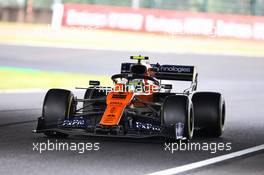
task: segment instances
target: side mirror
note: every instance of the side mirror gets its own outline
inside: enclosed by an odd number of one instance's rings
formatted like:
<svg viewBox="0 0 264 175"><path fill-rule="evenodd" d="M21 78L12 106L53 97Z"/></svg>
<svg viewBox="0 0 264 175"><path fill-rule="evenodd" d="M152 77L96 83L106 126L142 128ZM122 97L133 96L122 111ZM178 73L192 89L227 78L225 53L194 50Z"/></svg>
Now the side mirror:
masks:
<svg viewBox="0 0 264 175"><path fill-rule="evenodd" d="M90 86L99 86L100 85L100 81L92 80L90 80L89 83Z"/></svg>
<svg viewBox="0 0 264 175"><path fill-rule="evenodd" d="M171 90L172 88L172 84L162 84L161 87L162 88L166 90Z"/></svg>

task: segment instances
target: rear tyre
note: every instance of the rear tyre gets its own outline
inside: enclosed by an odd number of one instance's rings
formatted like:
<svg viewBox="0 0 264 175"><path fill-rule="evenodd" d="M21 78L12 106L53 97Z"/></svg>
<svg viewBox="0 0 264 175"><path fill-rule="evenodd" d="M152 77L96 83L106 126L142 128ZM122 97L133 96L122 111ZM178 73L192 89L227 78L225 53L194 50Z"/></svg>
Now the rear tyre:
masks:
<svg viewBox="0 0 264 175"><path fill-rule="evenodd" d="M194 108L195 128L197 128L201 130L204 135L212 137L219 137L223 134L224 130L225 118L225 111L226 111L224 98L223 97L220 93L212 92L198 92L194 94L193 93L192 100Z"/></svg>
<svg viewBox="0 0 264 175"><path fill-rule="evenodd" d="M71 91L60 89L50 89L47 93L45 97L43 106L42 115L43 118L45 123L45 128L48 129L57 128L58 125L63 123L62 122L66 119L70 119L69 118L74 115L75 105L74 97ZM68 135L66 134L53 131L48 131L48 132L43 133L49 137L67 137Z"/></svg>
<svg viewBox="0 0 264 175"><path fill-rule="evenodd" d="M86 113L88 112L102 110L106 108L106 102L93 102L85 101L83 104L83 112ZM85 99L95 99L105 97L106 95L105 91L100 91L99 89L93 88L88 88L85 93L84 98ZM90 121L91 125L95 125L94 126L100 122L101 118L102 117L94 116L89 116Z"/></svg>
<svg viewBox="0 0 264 175"><path fill-rule="evenodd" d="M183 131L183 137L184 137L188 140L192 139L194 129L194 125L193 108L192 103L188 96L180 95L171 95L173 96L169 96L166 98L162 107L162 126L164 127L164 131L167 136L171 139L177 139L176 136L175 127L177 123L181 123L184 124Z"/></svg>

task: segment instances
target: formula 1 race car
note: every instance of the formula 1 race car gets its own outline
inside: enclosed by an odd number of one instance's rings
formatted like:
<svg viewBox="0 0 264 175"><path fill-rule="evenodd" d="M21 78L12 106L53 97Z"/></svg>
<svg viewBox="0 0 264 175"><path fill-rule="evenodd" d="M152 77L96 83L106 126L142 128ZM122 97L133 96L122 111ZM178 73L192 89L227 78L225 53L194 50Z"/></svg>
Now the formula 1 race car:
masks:
<svg viewBox="0 0 264 175"><path fill-rule="evenodd" d="M71 134L76 135L104 136L119 137L133 137L140 138L144 137L161 136L169 139L184 140L182 139L190 140L193 136L194 131L199 130L211 137L218 137L222 135L224 129L225 117L225 102L223 97L220 93L214 92L196 92L198 75L195 66L171 65L149 64L146 60L150 58L142 56L132 56L131 59L137 60L137 63L122 63L121 68L121 73L112 76L114 87L106 87L100 86L100 81L89 81L90 87L87 88L83 99L77 99L71 91L62 89L50 89L47 93L44 100L42 115L38 120L37 129L32 131L39 133L43 133L50 137L65 137ZM162 80L187 81L191 82L190 87L182 92L172 92L173 84L162 84ZM81 107L77 108L78 103L82 103Z"/></svg>

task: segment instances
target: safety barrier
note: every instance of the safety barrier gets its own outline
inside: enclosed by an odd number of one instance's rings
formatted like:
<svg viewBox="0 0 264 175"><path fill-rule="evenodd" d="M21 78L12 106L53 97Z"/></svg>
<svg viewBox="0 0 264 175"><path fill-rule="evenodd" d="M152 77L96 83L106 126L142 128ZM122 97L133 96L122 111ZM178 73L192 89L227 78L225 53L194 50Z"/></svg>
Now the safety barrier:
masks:
<svg viewBox="0 0 264 175"><path fill-rule="evenodd" d="M134 9L127 7L101 6L99 5L72 4L63 4L65 5L55 6L52 25L57 26L82 27L118 30L158 33L174 35L184 35L191 36L189 35L215 37L227 37L245 39L264 40L264 17L249 16L241 15L235 15L203 13L186 12L169 10L147 9Z"/></svg>

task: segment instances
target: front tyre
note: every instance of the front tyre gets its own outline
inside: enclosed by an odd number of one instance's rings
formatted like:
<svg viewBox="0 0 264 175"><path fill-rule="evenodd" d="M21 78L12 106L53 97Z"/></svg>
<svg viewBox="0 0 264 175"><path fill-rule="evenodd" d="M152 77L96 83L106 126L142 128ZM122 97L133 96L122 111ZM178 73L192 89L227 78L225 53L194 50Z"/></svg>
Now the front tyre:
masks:
<svg viewBox="0 0 264 175"><path fill-rule="evenodd" d="M44 118L45 128L48 129L57 128L58 125L63 123L62 122L66 119L70 119L69 118L74 115L75 106L74 97L71 91L66 90L62 89L50 89L47 93L45 97L43 107L42 114L43 120ZM49 137L66 137L69 135L52 131L46 131L48 132L43 133Z"/></svg>
<svg viewBox="0 0 264 175"><path fill-rule="evenodd" d="M170 138L175 139L180 139L175 136L177 136L176 131L176 126L179 124L183 124L183 134L182 136L188 140L192 139L194 128L194 123L193 106L191 100L187 97L189 96L181 95L171 95L173 96L169 96L166 98L162 107L162 126L164 127L164 131L166 135Z"/></svg>

